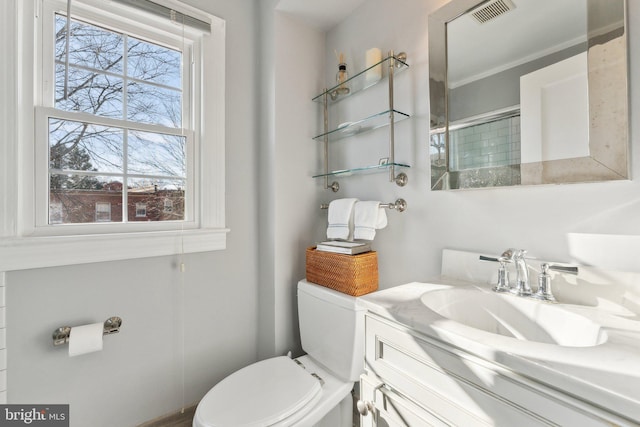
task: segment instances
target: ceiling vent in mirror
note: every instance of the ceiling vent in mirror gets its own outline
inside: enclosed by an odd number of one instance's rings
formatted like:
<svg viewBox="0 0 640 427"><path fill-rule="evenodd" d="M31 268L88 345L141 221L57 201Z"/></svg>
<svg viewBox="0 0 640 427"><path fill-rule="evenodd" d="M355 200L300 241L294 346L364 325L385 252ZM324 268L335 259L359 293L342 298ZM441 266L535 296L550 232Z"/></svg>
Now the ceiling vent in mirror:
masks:
<svg viewBox="0 0 640 427"><path fill-rule="evenodd" d="M515 7L512 1L508 0L493 0L484 4L475 10L471 12L472 16L480 23L485 23L501 15L514 9Z"/></svg>

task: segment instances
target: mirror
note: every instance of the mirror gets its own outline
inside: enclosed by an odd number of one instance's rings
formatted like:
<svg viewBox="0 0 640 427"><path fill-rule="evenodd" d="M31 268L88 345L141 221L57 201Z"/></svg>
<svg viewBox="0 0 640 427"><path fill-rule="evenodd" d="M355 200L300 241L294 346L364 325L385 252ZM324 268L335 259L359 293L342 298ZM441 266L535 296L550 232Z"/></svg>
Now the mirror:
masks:
<svg viewBox="0 0 640 427"><path fill-rule="evenodd" d="M430 152L432 190L520 185L620 180L629 178L628 139L627 38L625 24L626 0L452 0L429 17Z"/></svg>

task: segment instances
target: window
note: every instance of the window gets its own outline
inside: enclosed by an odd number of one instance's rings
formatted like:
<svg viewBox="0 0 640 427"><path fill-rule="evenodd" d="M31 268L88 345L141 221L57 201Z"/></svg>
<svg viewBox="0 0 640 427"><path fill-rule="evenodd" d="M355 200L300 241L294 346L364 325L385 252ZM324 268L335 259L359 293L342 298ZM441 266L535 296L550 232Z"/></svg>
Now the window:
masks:
<svg viewBox="0 0 640 427"><path fill-rule="evenodd" d="M4 121L8 125L0 129L0 166L9 180L0 181L0 190L6 194L8 202L0 206L6 214L0 215L0 234L14 239L0 239L0 270L5 263L14 269L75 263L108 260L224 249L228 230L224 226L224 167L225 21L177 1L121 0L108 1L73 0L68 20L67 0L43 0L36 2L6 0L17 14L0 17L0 21L16 30L3 42L7 64L17 63L16 70L0 68L0 88L9 95L0 101L8 114ZM38 47L34 55L23 55L25 45ZM176 7L172 13L155 14L158 8ZM66 257L54 248L58 243L65 245ZM23 254L43 253L46 261ZM176 246L177 235L184 243ZM145 219L140 216L144 204Z"/></svg>
<svg viewBox="0 0 640 427"><path fill-rule="evenodd" d="M117 23L97 25L73 16L69 23L66 12L53 12L54 38L53 50L44 48L42 52L53 60L53 93L45 94L42 111L37 125L47 129L48 177L49 203L62 203L62 223L87 223L90 215L83 215L96 199L122 198L118 206L123 209L110 221L128 223L128 199L152 189L175 193L177 198L191 197L184 189L192 185L187 176L187 152L193 150L193 132L190 128L189 109L191 93L200 86L189 80L191 42L184 39L172 44L166 40L161 42L163 34L151 32L144 38L132 35L127 26ZM156 215L149 220L185 220L184 214L168 217ZM135 218L147 215L138 213L136 202ZM190 206L195 202L187 199L185 205ZM96 222L105 222L96 215Z"/></svg>
<svg viewBox="0 0 640 427"><path fill-rule="evenodd" d="M145 217L146 219L147 213L147 205L144 203L136 203L136 217L140 218L141 217Z"/></svg>
<svg viewBox="0 0 640 427"><path fill-rule="evenodd" d="M111 204L106 202L95 202L95 222L111 222Z"/></svg>

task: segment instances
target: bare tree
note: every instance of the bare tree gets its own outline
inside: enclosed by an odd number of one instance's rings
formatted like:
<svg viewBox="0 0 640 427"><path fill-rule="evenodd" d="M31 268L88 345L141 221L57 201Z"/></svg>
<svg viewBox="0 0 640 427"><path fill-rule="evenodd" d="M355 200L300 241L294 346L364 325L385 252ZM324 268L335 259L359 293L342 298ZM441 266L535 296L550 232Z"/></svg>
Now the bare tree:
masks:
<svg viewBox="0 0 640 427"><path fill-rule="evenodd" d="M67 17L57 14L55 44L56 76L55 107L59 109L178 129L182 128L181 53L166 47L79 21L72 20L67 34ZM50 190L56 190L58 199L68 190L105 190L105 182L99 177L101 173L115 181L124 179L125 174L135 174L138 178L122 183L124 189L141 182L156 182L155 189L162 180L157 177L172 178L172 187L180 191L186 174L185 157L185 138L178 135L136 131L84 122L53 118L49 120Z"/></svg>

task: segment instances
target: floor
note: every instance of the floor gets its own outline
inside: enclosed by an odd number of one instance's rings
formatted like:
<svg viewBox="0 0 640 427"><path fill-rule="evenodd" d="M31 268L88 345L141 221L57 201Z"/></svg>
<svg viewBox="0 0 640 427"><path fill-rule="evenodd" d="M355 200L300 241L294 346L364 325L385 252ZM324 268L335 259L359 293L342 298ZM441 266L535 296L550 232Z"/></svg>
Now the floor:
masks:
<svg viewBox="0 0 640 427"><path fill-rule="evenodd" d="M193 407L186 408L183 413L178 412L174 414L172 414L153 420L141 424L136 427L192 427L192 421L196 410L196 406L191 406ZM358 427L360 424L360 417L354 403L357 402L357 391L354 397L353 427Z"/></svg>
<svg viewBox="0 0 640 427"><path fill-rule="evenodd" d="M195 412L196 406L185 409L184 413L180 413L180 412L141 424L137 427L192 427L192 422Z"/></svg>

